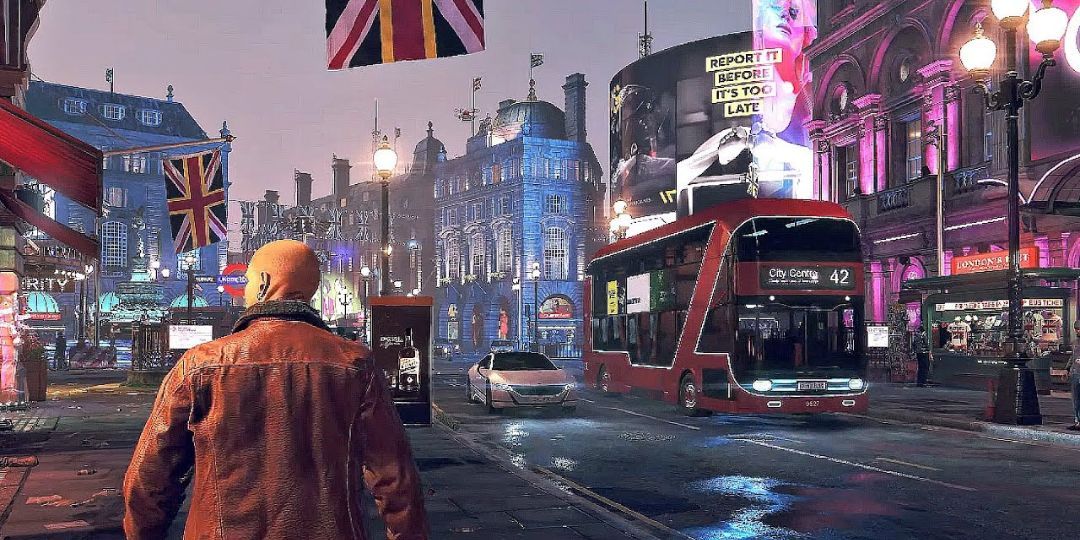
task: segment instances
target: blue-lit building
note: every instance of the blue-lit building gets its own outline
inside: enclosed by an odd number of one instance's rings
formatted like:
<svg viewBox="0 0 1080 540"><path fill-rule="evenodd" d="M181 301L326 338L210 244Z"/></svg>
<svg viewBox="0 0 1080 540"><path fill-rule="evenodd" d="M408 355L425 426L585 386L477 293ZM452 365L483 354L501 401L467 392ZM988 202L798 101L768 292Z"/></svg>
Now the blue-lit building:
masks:
<svg viewBox="0 0 1080 540"><path fill-rule="evenodd" d="M607 228L603 215L604 187L599 163L585 136L585 77L581 74L568 75L564 89L566 110L537 98L534 87L524 101L507 100L500 103L496 116L482 122L476 135L469 139L465 155L439 163L435 170L437 306L438 339L458 345L463 352L485 352L496 339L508 339L524 350L534 343L534 328L541 350L554 356L575 357L581 349L583 277L586 260L606 238ZM540 280L532 280L532 268L539 268Z"/></svg>
<svg viewBox="0 0 1080 540"><path fill-rule="evenodd" d="M227 195L229 144L216 143L160 152L133 152L106 157L103 162L103 217L97 218L93 212L61 195L39 186L44 197L46 213L58 221L93 236L97 230L101 244L97 298L103 321L129 323L132 315L110 317L118 302L117 285L132 280L141 248L153 280L163 289L162 303L183 306L187 305L185 272L190 262L199 275L217 275L226 258L227 246L221 243L183 254L175 254L167 210L163 158L220 148ZM174 101L171 86L164 100L40 82L31 82L26 95L26 107L29 112L72 136L108 152L204 140L211 138L180 102ZM58 307L62 316L56 327L65 329L70 337L74 329L74 314L80 301L73 287L57 287L55 283L44 285L49 275L34 276L32 272L51 273L47 264L27 271L27 279L40 278L35 296L37 306ZM75 259L64 247L32 231L31 240L46 254L56 255L55 260ZM215 285L204 285L205 291L195 293L195 306L216 305L221 301ZM93 314L93 288L86 303L88 313ZM229 134L223 123L220 136Z"/></svg>

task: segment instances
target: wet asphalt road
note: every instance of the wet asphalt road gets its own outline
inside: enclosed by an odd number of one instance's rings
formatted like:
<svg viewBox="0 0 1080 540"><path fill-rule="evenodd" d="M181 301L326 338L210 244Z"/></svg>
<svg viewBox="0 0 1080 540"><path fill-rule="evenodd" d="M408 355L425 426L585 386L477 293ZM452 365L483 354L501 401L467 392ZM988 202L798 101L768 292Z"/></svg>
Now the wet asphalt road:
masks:
<svg viewBox="0 0 1080 540"><path fill-rule="evenodd" d="M953 430L885 423L844 416L726 416L689 418L678 415L669 404L628 396L610 398L585 389L577 413L571 417L535 411L513 411L491 415L484 406L466 404L461 363L438 365L434 397L440 408L462 423L459 431L487 445L509 452L513 463L536 470L537 466L694 539L760 538L1080 538L1080 450L1004 440Z"/></svg>

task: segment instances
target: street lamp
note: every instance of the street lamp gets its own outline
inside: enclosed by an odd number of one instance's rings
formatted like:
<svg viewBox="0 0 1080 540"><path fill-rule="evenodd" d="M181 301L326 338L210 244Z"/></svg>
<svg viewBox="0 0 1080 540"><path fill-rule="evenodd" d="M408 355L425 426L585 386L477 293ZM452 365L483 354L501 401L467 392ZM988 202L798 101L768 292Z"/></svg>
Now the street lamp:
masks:
<svg viewBox="0 0 1080 540"><path fill-rule="evenodd" d="M632 217L627 212L628 205L625 201L620 199L613 204L614 216L610 222L610 230L616 241L625 238L632 221Z"/></svg>
<svg viewBox="0 0 1080 540"><path fill-rule="evenodd" d="M391 148L388 138L385 134L373 156L373 162L377 173L381 180L382 207L381 214L382 248L380 253L381 265L381 294L386 295L390 293L390 259L391 249L389 241L389 180L397 165L398 157L395 151Z"/></svg>
<svg viewBox="0 0 1080 540"><path fill-rule="evenodd" d="M519 348L523 340L522 321L522 289L521 280L519 277L515 276L512 281L512 290L515 294L518 323L516 326L516 335L515 346Z"/></svg>
<svg viewBox="0 0 1080 540"><path fill-rule="evenodd" d="M225 287L221 285L220 284L217 288L217 292L219 293L219 307L223 307L223 296L225 291Z"/></svg>
<svg viewBox="0 0 1080 540"><path fill-rule="evenodd" d="M372 272L370 268L366 265L363 265L360 270L361 277L364 283L364 295L362 308L364 311L364 333L365 341L368 341L368 335L370 315L369 285Z"/></svg>
<svg viewBox="0 0 1080 540"><path fill-rule="evenodd" d="M195 270L196 258L193 252L189 252L184 255L184 259L186 270L186 275L187 279L186 286L187 315L190 320L193 316L194 298L193 300L195 285ZM194 321L189 320L189 324Z"/></svg>
<svg viewBox="0 0 1080 540"><path fill-rule="evenodd" d="M406 244L407 249L409 250L410 258L410 268L416 280L416 287L418 288L422 285L421 282L422 277L421 260L419 255L421 247L420 242L413 236ZM418 292L413 296L419 296L419 292Z"/></svg>
<svg viewBox="0 0 1080 540"><path fill-rule="evenodd" d="M1067 25L1067 17L1063 11L1052 6L1052 0L1043 0L1043 7L1031 14L1026 31L1044 57L1031 80L1021 79L1017 71L1017 61L1015 56L1017 32L1029 7L1029 0L993 0L991 6L1005 33L1006 72L996 92L990 92L987 77L996 56L997 44L983 35L981 25L977 26L975 37L960 49L960 60L978 82L974 90L984 95L986 108L991 111L1005 111L1008 176L1008 196L1007 200L1009 263L1006 280L1009 293L1009 315L1006 359L1011 365L1001 371L995 407L994 422L1036 426L1042 422L1033 372L1025 367L1027 360L1022 323L1022 282L1019 257L1020 239L1019 148L1018 116L1024 102L1038 97L1047 67L1056 65L1053 54L1059 47Z"/></svg>
<svg viewBox="0 0 1080 540"><path fill-rule="evenodd" d="M348 290L342 285L339 279L336 284L338 303L343 307L343 325L348 325L348 305L353 299L353 295L349 294Z"/></svg>
<svg viewBox="0 0 1080 540"><path fill-rule="evenodd" d="M539 305L538 295L539 281L541 276L540 265L538 262L534 262L530 273L530 277L534 284L533 322L532 343L531 348L532 352L539 352L538 333Z"/></svg>

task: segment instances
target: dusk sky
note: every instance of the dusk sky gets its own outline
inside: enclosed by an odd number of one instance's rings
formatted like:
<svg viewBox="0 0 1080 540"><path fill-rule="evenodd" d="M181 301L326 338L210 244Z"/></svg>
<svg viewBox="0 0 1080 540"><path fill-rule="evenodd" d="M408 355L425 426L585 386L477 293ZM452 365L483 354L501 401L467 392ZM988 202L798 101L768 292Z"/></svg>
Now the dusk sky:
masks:
<svg viewBox="0 0 1080 540"><path fill-rule="evenodd" d="M329 193L331 154L353 160L353 182L368 179L375 99L379 99L380 127L392 135L394 126L403 129L398 150L404 158L424 135L429 119L452 157L462 154L469 127L454 117L454 108L468 107L470 79L483 76L483 89L476 97L482 115L493 113L499 100L527 96L529 53L544 53L546 64L536 70L539 97L563 107L562 85L567 74L582 71L589 81L588 136L607 172L607 85L616 70L637 58L637 36L643 26L641 0L487 0L486 7L487 51L473 55L330 72L325 69L324 3L320 0L48 0L41 14L41 23L28 51L35 76L49 82L105 89L105 68L115 69L116 92L164 98L168 84L174 85L176 100L182 102L212 137L225 119L236 137L230 167L233 200L261 198L265 189L278 189L284 202L294 203L293 170L309 171L315 176L314 196ZM742 0L652 0L649 25L654 37L654 52L690 40L749 29L750 2Z"/></svg>

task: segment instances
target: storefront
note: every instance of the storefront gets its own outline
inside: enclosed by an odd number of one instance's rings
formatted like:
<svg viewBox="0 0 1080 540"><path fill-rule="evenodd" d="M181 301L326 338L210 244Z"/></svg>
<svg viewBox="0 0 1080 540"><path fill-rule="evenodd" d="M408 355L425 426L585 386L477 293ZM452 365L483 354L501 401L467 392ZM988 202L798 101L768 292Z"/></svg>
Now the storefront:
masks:
<svg viewBox="0 0 1080 540"><path fill-rule="evenodd" d="M933 359L931 380L946 385L985 389L988 380L994 379L1002 368L1009 364L1003 360L1008 330L1008 295L1004 269L970 274L907 281L901 293L901 300L921 299L922 320L927 332ZM1076 341L1070 330L1076 318L1076 285L1080 270L1060 268L1022 270L1023 288L1023 327L1025 352L1032 359L1027 365L1035 370L1036 380L1040 393L1049 394L1051 381L1051 370L1066 365Z"/></svg>

